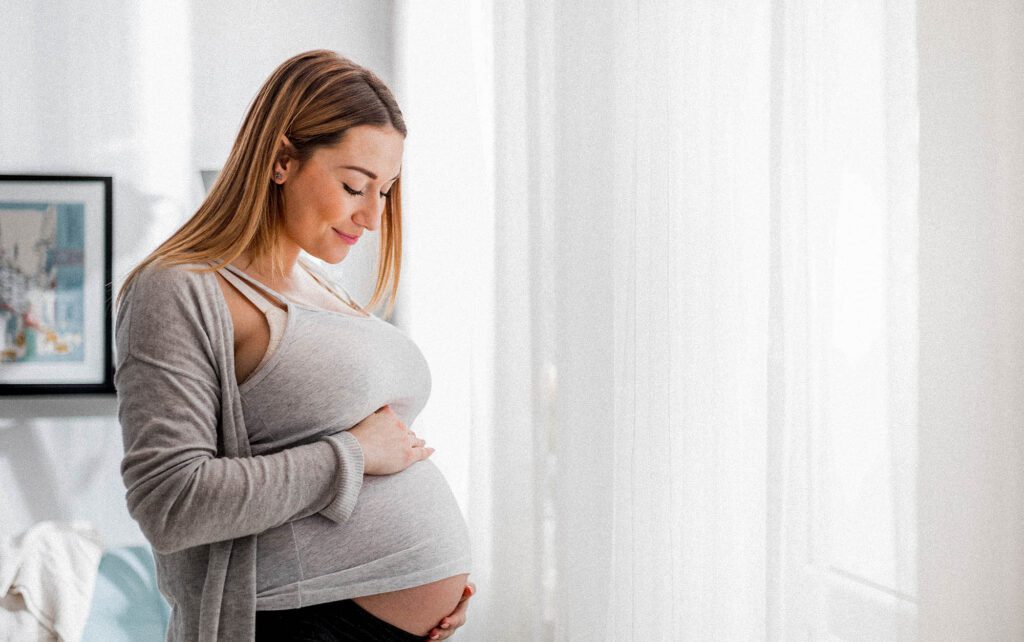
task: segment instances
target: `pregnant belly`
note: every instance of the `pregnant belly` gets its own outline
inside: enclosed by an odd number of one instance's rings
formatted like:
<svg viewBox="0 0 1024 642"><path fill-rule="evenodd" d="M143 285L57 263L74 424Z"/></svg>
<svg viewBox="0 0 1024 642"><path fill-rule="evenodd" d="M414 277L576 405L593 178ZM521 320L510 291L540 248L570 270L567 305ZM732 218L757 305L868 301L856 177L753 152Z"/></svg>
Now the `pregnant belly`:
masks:
<svg viewBox="0 0 1024 642"><path fill-rule="evenodd" d="M302 593L310 599L351 599L367 611L387 622L417 635L426 633L455 609L466 584L471 565L468 529L454 496L443 475L430 459L420 461L393 475L365 476L353 514L340 525L317 515L290 522L300 562L296 575L301 577ZM291 573L274 578L275 559L265 559L266 591L270 595L280 580L289 578Z"/></svg>
<svg viewBox="0 0 1024 642"><path fill-rule="evenodd" d="M391 592L353 598L354 601L367 611L379 618L413 634L424 636L440 623L441 619L453 612L458 604L468 580L468 574L464 573L423 585Z"/></svg>

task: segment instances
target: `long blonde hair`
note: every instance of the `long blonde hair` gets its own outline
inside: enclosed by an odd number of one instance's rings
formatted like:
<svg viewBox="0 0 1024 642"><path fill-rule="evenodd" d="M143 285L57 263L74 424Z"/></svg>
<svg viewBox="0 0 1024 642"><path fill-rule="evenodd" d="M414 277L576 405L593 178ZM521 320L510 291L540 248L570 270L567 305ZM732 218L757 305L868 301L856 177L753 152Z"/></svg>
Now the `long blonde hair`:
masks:
<svg viewBox="0 0 1024 642"><path fill-rule="evenodd" d="M288 153L302 163L309 159L317 148L338 144L348 129L360 125L391 126L405 137L407 133L402 114L391 91L373 72L332 51L322 49L303 52L285 61L271 74L252 101L223 169L195 214L128 274L115 300L118 307L130 283L147 265L157 262L166 267L189 263L230 263L247 249L254 261L268 256L275 280L285 271L275 247L283 222L283 193L271 177L281 134L287 136L294 149ZM397 294L401 263L401 177L389 191L381 222L380 248L375 288L367 307L372 309L387 294L389 303L384 317L391 316ZM217 270L217 264L194 271L205 273Z"/></svg>

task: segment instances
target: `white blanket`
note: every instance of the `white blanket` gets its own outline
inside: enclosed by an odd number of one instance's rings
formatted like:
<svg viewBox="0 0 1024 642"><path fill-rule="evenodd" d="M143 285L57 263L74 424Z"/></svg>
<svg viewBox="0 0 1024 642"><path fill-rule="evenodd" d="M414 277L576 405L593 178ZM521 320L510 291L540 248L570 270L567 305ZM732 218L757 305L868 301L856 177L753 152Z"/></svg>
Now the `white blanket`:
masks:
<svg viewBox="0 0 1024 642"><path fill-rule="evenodd" d="M31 642L39 641L79 642L89 614L103 545L100 535L89 522L79 520L70 522L42 521L16 536L0 539L0 642Z"/></svg>

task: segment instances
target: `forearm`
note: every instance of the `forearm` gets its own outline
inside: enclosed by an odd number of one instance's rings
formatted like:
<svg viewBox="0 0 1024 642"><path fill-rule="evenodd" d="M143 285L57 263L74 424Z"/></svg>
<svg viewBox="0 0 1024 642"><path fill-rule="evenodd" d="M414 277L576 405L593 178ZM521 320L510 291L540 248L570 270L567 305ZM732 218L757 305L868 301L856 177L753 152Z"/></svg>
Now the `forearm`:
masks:
<svg viewBox="0 0 1024 642"><path fill-rule="evenodd" d="M130 355L116 372L119 398L118 412L124 436L125 454L121 467L129 512L157 552L167 553L202 544L255 534L283 523L319 512L338 523L347 518L354 506L362 483L362 454L357 439L343 433L267 455L228 458L216 456L219 390L209 384L168 370Z"/></svg>

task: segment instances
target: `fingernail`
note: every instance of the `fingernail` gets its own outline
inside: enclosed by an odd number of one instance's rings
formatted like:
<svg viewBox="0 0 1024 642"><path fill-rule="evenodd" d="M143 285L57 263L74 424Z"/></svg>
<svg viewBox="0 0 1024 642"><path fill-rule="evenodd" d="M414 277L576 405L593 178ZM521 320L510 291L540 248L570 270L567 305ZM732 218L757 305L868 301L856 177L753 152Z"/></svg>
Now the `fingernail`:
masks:
<svg viewBox="0 0 1024 642"><path fill-rule="evenodd" d="M446 623L441 624L441 628L445 629L449 628L450 624L446 622Z"/></svg>
<svg viewBox="0 0 1024 642"><path fill-rule="evenodd" d="M430 639L437 639L439 638L439 634L435 634L431 636Z"/></svg>

